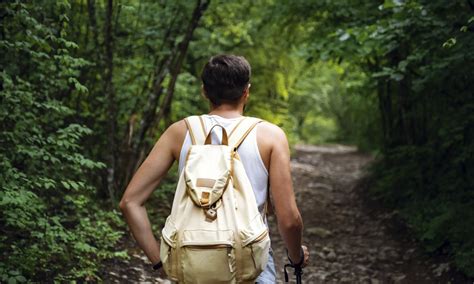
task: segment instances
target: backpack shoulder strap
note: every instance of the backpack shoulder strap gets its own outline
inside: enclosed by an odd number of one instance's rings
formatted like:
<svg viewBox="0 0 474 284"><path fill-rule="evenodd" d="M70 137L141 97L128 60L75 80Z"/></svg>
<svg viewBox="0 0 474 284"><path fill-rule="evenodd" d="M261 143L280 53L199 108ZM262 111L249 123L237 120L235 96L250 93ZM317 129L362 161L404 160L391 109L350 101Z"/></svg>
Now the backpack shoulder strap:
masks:
<svg viewBox="0 0 474 284"><path fill-rule="evenodd" d="M258 118L252 117L246 117L239 121L239 122L234 128L229 136L229 145L230 145L235 149L237 149L252 130L257 124L263 121L263 120Z"/></svg>
<svg viewBox="0 0 474 284"><path fill-rule="evenodd" d="M193 115L195 116L190 116L185 118L184 120L188 129L191 139L193 145L200 145L204 144L206 136L206 133L204 121L202 117L203 116Z"/></svg>

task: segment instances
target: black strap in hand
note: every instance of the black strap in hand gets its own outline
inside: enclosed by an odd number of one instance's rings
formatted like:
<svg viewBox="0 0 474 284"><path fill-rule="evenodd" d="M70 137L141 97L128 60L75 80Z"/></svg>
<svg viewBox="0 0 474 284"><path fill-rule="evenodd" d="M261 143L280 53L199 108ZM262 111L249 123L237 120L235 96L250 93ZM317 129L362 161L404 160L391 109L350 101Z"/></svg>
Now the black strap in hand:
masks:
<svg viewBox="0 0 474 284"><path fill-rule="evenodd" d="M287 271L287 267L291 267L295 270L294 274L296 277L296 283L301 283L301 275L303 274L302 267L304 260L304 251L302 246L301 248L301 257L299 262L295 264L292 261L288 255L288 249L287 252L287 256L290 263L284 265L284 270L285 282L288 282L289 280L288 274Z"/></svg>

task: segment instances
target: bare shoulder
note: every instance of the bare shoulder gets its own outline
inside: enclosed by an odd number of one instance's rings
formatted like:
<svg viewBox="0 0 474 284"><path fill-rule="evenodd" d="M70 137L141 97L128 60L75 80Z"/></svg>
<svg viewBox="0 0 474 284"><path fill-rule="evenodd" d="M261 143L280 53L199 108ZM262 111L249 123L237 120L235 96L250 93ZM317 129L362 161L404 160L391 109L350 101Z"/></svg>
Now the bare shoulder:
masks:
<svg viewBox="0 0 474 284"><path fill-rule="evenodd" d="M270 138L274 138L279 140L284 139L286 140L286 136L285 131L278 126L270 122L263 120L258 126L258 131L264 136Z"/></svg>
<svg viewBox="0 0 474 284"><path fill-rule="evenodd" d="M180 120L175 122L170 125L165 132L169 133L169 135L178 135L176 136L182 135L186 133L186 124L183 118ZM177 138L179 137L174 137Z"/></svg>
<svg viewBox="0 0 474 284"><path fill-rule="evenodd" d="M263 144L268 144L273 146L280 145L284 145L282 146L288 145L288 143L286 135L283 129L280 127L274 124L267 121L264 121L258 124L258 135L260 139L258 140L262 140Z"/></svg>
<svg viewBox="0 0 474 284"><path fill-rule="evenodd" d="M183 143L186 135L187 128L184 119L177 121L170 125L164 132L160 138L163 144L166 148L170 149L172 154L175 159L179 159L179 156L181 149Z"/></svg>
<svg viewBox="0 0 474 284"><path fill-rule="evenodd" d="M260 154L263 162L269 172L272 153L286 153L288 148L288 143L286 135L284 131L278 126L274 124L267 121L263 121L257 125L257 143Z"/></svg>

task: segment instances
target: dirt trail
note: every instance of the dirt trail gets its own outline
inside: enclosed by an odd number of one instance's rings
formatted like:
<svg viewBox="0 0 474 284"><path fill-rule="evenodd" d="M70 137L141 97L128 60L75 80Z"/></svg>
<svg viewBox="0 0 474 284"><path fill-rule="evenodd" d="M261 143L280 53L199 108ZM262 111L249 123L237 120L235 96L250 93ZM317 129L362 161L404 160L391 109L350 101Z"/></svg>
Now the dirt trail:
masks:
<svg viewBox="0 0 474 284"><path fill-rule="evenodd" d="M367 192L360 180L364 175L364 168L373 160L370 156L359 152L353 147L338 145L328 146L296 146L296 156L292 159L293 180L297 201L305 223L304 242L310 247L311 263L304 271L303 283L473 283L452 270L450 264L440 258L434 259L422 254L415 241L410 238L403 226L397 223L392 213L372 201L368 201ZM282 270L283 264L287 262L282 241L279 237L274 219L271 225L273 247L275 251L278 277L278 282L282 283L283 275Z"/></svg>
<svg viewBox="0 0 474 284"><path fill-rule="evenodd" d="M369 155L360 153L353 147L339 145L317 146L305 146L301 145L296 147L296 153L292 161L293 180L297 201L305 223L304 242L310 247L311 263L304 271L303 283L367 283L371 284L388 283L474 283L472 279L468 280L452 269L450 264L441 257L429 257L423 254L416 243L395 219L392 213L374 202L368 200L366 189L361 181L364 175L364 168L373 160ZM108 283L169 283L151 270L144 254L129 236L122 241L120 248L127 248L131 257L129 261L108 262L104 268L103 279ZM278 283L283 283L283 264L287 262L283 244L278 234L274 217L270 217L271 235L277 271ZM294 276L290 274L290 281L294 281Z"/></svg>

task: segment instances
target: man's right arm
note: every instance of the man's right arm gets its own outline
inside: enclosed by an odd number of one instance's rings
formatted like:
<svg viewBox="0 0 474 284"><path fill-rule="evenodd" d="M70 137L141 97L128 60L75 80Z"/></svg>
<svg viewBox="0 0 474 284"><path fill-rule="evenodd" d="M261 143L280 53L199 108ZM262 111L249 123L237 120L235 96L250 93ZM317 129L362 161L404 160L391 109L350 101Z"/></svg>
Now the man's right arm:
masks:
<svg viewBox="0 0 474 284"><path fill-rule="evenodd" d="M269 169L269 178L270 186L275 212L277 219L279 231L283 239L288 250L288 254L293 263L298 263L301 258L301 251L303 224L301 216L297 206L293 190L290 166L290 154L288 140L283 130L275 125L271 124L266 124L266 137L267 141L271 141L271 147Z"/></svg>

